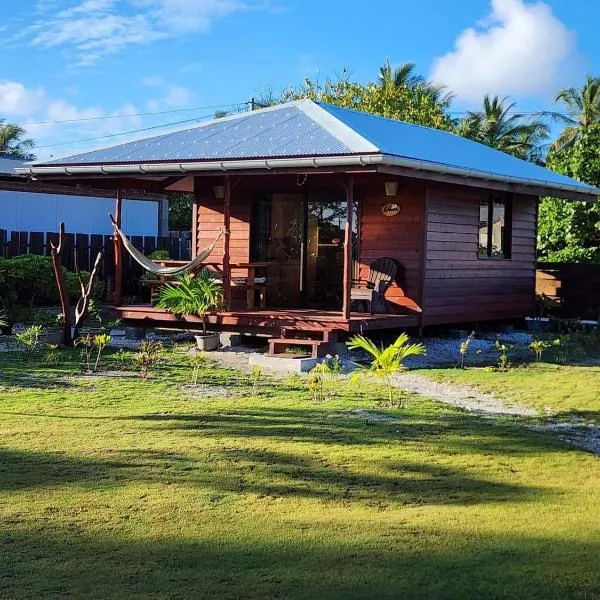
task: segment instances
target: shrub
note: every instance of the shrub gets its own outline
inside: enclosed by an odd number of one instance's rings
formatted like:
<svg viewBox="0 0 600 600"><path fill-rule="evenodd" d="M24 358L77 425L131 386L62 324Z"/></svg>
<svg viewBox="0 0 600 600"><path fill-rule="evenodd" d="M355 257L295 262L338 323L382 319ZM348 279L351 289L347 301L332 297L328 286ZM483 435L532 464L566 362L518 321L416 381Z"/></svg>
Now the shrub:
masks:
<svg viewBox="0 0 600 600"><path fill-rule="evenodd" d="M85 363L85 369L88 373L92 372L92 355L94 347L94 335L89 334L78 337L75 343L76 346L81 347L81 356Z"/></svg>
<svg viewBox="0 0 600 600"><path fill-rule="evenodd" d="M17 256L9 259L0 258L0 300L5 307L10 308L18 306L49 306L56 305L59 301L58 293L54 275L52 257L29 254ZM64 277L67 291L71 300L78 299L80 292L80 285L78 275L63 268ZM103 292L103 284L100 282L94 286L94 297L101 297ZM84 282L88 280L90 275L87 271L80 271Z"/></svg>
<svg viewBox="0 0 600 600"><path fill-rule="evenodd" d="M23 331L15 335L16 340L23 350L26 357L34 353L39 347L40 341L40 337L42 333L42 325L32 325Z"/></svg>
<svg viewBox="0 0 600 600"><path fill-rule="evenodd" d="M161 260L167 260L170 258L169 253L167 250L155 250L148 255L148 257L152 260L160 261Z"/></svg>
<svg viewBox="0 0 600 600"><path fill-rule="evenodd" d="M139 348L133 359L138 366L139 370L139 374L142 379L147 379L150 367L154 365L158 360L163 349L163 345L162 342L154 340L145 340L140 343Z"/></svg>
<svg viewBox="0 0 600 600"><path fill-rule="evenodd" d="M551 346L550 342L543 340L536 339L532 341L529 345L529 347L534 354L535 354L536 362L541 362L544 352L550 348Z"/></svg>
<svg viewBox="0 0 600 600"><path fill-rule="evenodd" d="M47 344L46 349L42 357L42 361L44 365L51 366L56 366L61 363L62 354L57 344Z"/></svg>
<svg viewBox="0 0 600 600"><path fill-rule="evenodd" d="M178 315L196 315L201 318L204 336L206 332L207 318L208 313L219 308L223 301L223 290L221 284L217 281L209 270L205 268L195 278L186 273L178 277L174 283L168 283L160 289L157 307Z"/></svg>
<svg viewBox="0 0 600 600"><path fill-rule="evenodd" d="M461 342L459 346L460 362L460 366L463 370L466 365L466 359L469 351L470 345L475 335L473 330L470 335L466 339Z"/></svg>
<svg viewBox="0 0 600 600"><path fill-rule="evenodd" d="M390 405L393 405L393 401L394 389L392 377L398 373L403 367L404 360L410 356L425 354L426 350L424 345L420 343L414 344L409 344L409 339L407 333L402 333L395 342L387 347L377 347L373 341L363 336L359 335L353 337L347 343L349 349L360 349L365 351L371 355L372 360L369 368L361 368L353 377L350 381L355 382L361 374L370 374L383 379L388 389L388 397Z"/></svg>
<svg viewBox="0 0 600 600"><path fill-rule="evenodd" d="M512 345L502 343L498 340L495 341L494 349L498 355L497 362L497 369L500 371L507 371L510 369L511 365L509 354L510 350L512 349Z"/></svg>

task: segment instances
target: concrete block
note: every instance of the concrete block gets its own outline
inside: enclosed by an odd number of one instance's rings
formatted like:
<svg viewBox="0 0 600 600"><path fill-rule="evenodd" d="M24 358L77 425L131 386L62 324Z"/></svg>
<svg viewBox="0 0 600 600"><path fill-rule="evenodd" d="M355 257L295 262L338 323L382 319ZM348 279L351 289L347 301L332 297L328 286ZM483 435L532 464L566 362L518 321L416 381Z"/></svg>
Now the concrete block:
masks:
<svg viewBox="0 0 600 600"><path fill-rule="evenodd" d="M125 327L125 339L130 340L142 340L145 335L145 329L140 327Z"/></svg>
<svg viewBox="0 0 600 600"><path fill-rule="evenodd" d="M231 332L220 332L220 345L225 348L239 346L241 343L241 336L239 333Z"/></svg>
<svg viewBox="0 0 600 600"><path fill-rule="evenodd" d="M296 373L307 372L314 368L321 359L306 357L292 357L270 356L266 354L251 354L249 360L250 366L259 366L266 369L283 372Z"/></svg>

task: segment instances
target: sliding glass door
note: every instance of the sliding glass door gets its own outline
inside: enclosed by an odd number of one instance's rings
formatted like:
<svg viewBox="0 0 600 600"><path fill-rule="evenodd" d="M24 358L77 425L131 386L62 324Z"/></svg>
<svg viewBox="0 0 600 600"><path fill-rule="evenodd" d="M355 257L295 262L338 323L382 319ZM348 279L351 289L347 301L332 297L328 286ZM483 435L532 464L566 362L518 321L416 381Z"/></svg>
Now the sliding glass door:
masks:
<svg viewBox="0 0 600 600"><path fill-rule="evenodd" d="M343 263L343 248L346 219L346 199L327 193L311 193L307 194L274 194L255 199L251 229L251 247L253 260L267 261L267 304L272 307L287 308L300 307L330 309L340 309L342 301ZM358 228L354 218L354 240Z"/></svg>

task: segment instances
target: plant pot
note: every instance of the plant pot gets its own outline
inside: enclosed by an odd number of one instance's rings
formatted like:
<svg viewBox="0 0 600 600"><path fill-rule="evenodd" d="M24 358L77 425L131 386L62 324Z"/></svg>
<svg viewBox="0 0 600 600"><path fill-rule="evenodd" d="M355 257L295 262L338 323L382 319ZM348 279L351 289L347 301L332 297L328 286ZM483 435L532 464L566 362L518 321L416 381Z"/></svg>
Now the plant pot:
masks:
<svg viewBox="0 0 600 600"><path fill-rule="evenodd" d="M196 340L197 346L199 350L204 351L216 350L219 346L219 333L214 332L210 332L205 335L203 334L198 334L194 336Z"/></svg>

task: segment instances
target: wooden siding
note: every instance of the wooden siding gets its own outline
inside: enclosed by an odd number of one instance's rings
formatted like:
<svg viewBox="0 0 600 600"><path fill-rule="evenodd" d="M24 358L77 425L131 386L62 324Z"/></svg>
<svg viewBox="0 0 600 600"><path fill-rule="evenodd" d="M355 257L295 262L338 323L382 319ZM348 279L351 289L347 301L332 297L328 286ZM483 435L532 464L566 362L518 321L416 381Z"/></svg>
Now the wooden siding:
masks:
<svg viewBox="0 0 600 600"><path fill-rule="evenodd" d="M395 259L401 265L397 279L388 290L386 297L394 312L420 312L421 278L421 251L423 232L425 185L420 183L400 184L398 198L391 198L384 195L384 178L378 178L377 185L364 186L360 191L361 204L359 270L361 280L367 279L369 271L369 264L377 258L387 256ZM401 208L400 214L389 217L382 214L381 208L391 201L399 203Z"/></svg>
<svg viewBox="0 0 600 600"><path fill-rule="evenodd" d="M532 196L513 195L513 221L510 259L487 259L478 257L479 210L480 198L485 191L448 185L430 184L425 269L425 287L423 299L423 325L459 323L518 318L530 314L534 301L535 279L536 217L536 198Z"/></svg>
<svg viewBox="0 0 600 600"><path fill-rule="evenodd" d="M230 249L230 263L241 263L249 261L250 244L249 240L251 203L249 196L243 190L235 189L231 196ZM210 245L224 225L224 199L217 199L201 192L197 196L197 213L196 252ZM232 308L245 308L246 302L246 291L244 286L232 284L231 301ZM221 266L223 258L223 247L224 237L215 248L213 254L208 260L213 261ZM247 277L247 270L239 269L232 269L232 279Z"/></svg>

